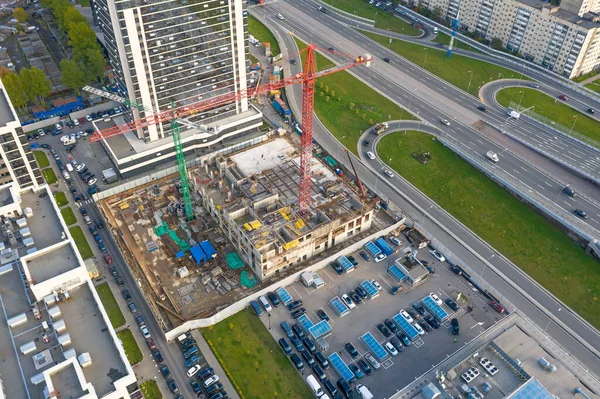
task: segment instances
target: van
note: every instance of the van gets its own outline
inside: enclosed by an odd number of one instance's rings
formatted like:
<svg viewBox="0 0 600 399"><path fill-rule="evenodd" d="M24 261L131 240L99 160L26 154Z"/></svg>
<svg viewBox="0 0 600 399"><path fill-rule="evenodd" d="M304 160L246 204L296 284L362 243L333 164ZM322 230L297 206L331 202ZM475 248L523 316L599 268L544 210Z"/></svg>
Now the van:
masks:
<svg viewBox="0 0 600 399"><path fill-rule="evenodd" d="M266 296L261 296L258 298L260 303L267 312L269 312L272 310L271 306L265 297Z"/></svg>
<svg viewBox="0 0 600 399"><path fill-rule="evenodd" d="M323 396L324 393L320 385L315 377L311 374L305 378L308 385L316 396L319 397Z"/></svg>
<svg viewBox="0 0 600 399"><path fill-rule="evenodd" d="M437 29L439 28L435 27L433 29L433 33L436 34L437 34L439 30Z"/></svg>
<svg viewBox="0 0 600 399"><path fill-rule="evenodd" d="M373 399L374 396L366 386L362 384L358 384L356 387L356 390L359 394L362 399Z"/></svg>
<svg viewBox="0 0 600 399"><path fill-rule="evenodd" d="M284 331L287 336L287 337L292 338L294 335L294 333L289 325L286 321L282 321L280 325L282 330Z"/></svg>
<svg viewBox="0 0 600 399"><path fill-rule="evenodd" d="M496 163L499 161L498 155L494 152L493 151L489 151L486 153L486 157L490 160Z"/></svg>
<svg viewBox="0 0 600 399"><path fill-rule="evenodd" d="M253 309L257 315L257 316L261 316L263 314L263 310L262 309L256 301L251 301L250 304Z"/></svg>

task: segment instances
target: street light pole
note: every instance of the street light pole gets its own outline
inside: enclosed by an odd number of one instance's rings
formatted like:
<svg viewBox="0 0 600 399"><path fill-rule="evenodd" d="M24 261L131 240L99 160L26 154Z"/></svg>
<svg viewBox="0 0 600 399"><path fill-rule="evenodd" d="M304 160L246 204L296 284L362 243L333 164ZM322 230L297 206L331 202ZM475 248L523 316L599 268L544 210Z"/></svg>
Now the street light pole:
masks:
<svg viewBox="0 0 600 399"><path fill-rule="evenodd" d="M479 284L479 280L480 281L489 261L490 260L496 255L494 254L492 254L485 262L479 277L478 276L477 284Z"/></svg>
<svg viewBox="0 0 600 399"><path fill-rule="evenodd" d="M551 323L552 319L549 318L549 320L546 326L543 331L544 334L547 328L548 328L550 323ZM557 312L560 312L562 309L563 308L559 308Z"/></svg>
<svg viewBox="0 0 600 399"><path fill-rule="evenodd" d="M425 51L424 61L423 64L423 69L425 64L426 64L426 60L428 52L427 50L429 49L427 48L422 49Z"/></svg>
<svg viewBox="0 0 600 399"><path fill-rule="evenodd" d="M473 75L473 72L472 71L468 71L468 72L470 75L470 77L468 85L467 94L469 91Z"/></svg>
<svg viewBox="0 0 600 399"><path fill-rule="evenodd" d="M574 121L573 123L570 131L570 135L572 135L574 127L578 117L578 115L574 115Z"/></svg>
<svg viewBox="0 0 600 399"><path fill-rule="evenodd" d="M520 110L520 109L522 101L524 95L524 91L521 91L519 92L521 95L519 103L519 112Z"/></svg>
<svg viewBox="0 0 600 399"><path fill-rule="evenodd" d="M269 324L268 329L271 330L271 315L272 314L268 313L268 318Z"/></svg>

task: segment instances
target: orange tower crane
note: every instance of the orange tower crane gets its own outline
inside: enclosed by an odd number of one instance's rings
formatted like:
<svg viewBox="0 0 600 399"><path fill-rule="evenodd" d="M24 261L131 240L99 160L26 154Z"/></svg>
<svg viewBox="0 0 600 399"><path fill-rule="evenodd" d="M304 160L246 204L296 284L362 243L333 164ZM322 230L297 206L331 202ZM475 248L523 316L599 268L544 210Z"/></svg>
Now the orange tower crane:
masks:
<svg viewBox="0 0 600 399"><path fill-rule="evenodd" d="M168 110L158 112L137 120L102 130L95 133L90 137L90 141L99 141L115 136L147 127L151 125L170 122L174 118L180 119L189 117L217 106L228 104L246 98L276 90L296 84L302 84L302 129L300 163L299 191L298 195L300 210L306 210L310 206L311 198L311 169L314 113L314 87L316 79L327 75L345 70L363 64L370 67L371 55L354 57L348 54L337 52L333 53L352 59L346 63L321 71L316 71L315 58L315 50L326 52L329 50L319 48L310 43L302 52L306 51L306 58L304 64L303 72L279 81L267 83L254 88L250 88L217 96L204 100L174 107Z"/></svg>

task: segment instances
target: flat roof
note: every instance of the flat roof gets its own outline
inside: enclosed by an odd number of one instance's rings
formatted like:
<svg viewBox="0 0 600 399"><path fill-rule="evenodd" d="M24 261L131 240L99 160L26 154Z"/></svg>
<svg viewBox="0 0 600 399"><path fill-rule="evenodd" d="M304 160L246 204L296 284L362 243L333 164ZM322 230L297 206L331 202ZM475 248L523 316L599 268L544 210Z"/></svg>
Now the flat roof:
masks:
<svg viewBox="0 0 600 399"><path fill-rule="evenodd" d="M59 218L52 204L52 200L47 196L43 195L46 191L36 193L31 191L21 192L21 204L22 208L30 207L33 212L33 216L26 219L32 237L34 241L35 247L39 250L50 246L62 241L61 236L62 230Z"/></svg>
<svg viewBox="0 0 600 399"><path fill-rule="evenodd" d="M11 186L7 186L0 189L0 206L5 206L14 203L14 199L11 192L10 187Z"/></svg>
<svg viewBox="0 0 600 399"><path fill-rule="evenodd" d="M8 100L8 96L3 87L0 87L0 126L6 126L10 122L16 121L16 117L12 112Z"/></svg>
<svg viewBox="0 0 600 399"><path fill-rule="evenodd" d="M89 392L81 389L81 385L75 369L73 365L60 370L51 376L53 386L55 391L60 393L60 397L65 398L78 398Z"/></svg>
<svg viewBox="0 0 600 399"><path fill-rule="evenodd" d="M26 263L32 276L37 283L44 281L76 268L80 266L79 265L75 252L69 243L66 240L63 245L39 256L29 259Z"/></svg>
<svg viewBox="0 0 600 399"><path fill-rule="evenodd" d="M596 28L600 27L600 22L594 22L590 20L585 19L574 13L564 10L559 7L556 11L551 13L551 16L579 26L583 28L589 29ZM553 9L558 6L549 5L546 1L538 0L516 0L520 3L533 8L540 10L543 8Z"/></svg>

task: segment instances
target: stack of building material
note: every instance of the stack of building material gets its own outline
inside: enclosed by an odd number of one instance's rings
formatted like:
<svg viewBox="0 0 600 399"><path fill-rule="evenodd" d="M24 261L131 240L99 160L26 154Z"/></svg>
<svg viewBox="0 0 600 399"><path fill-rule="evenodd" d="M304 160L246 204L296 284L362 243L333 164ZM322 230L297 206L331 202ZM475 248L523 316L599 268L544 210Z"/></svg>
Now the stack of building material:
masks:
<svg viewBox="0 0 600 399"><path fill-rule="evenodd" d="M156 241L152 240L146 243L145 244L147 251L151 253L152 252L158 249L158 245L157 245Z"/></svg>

